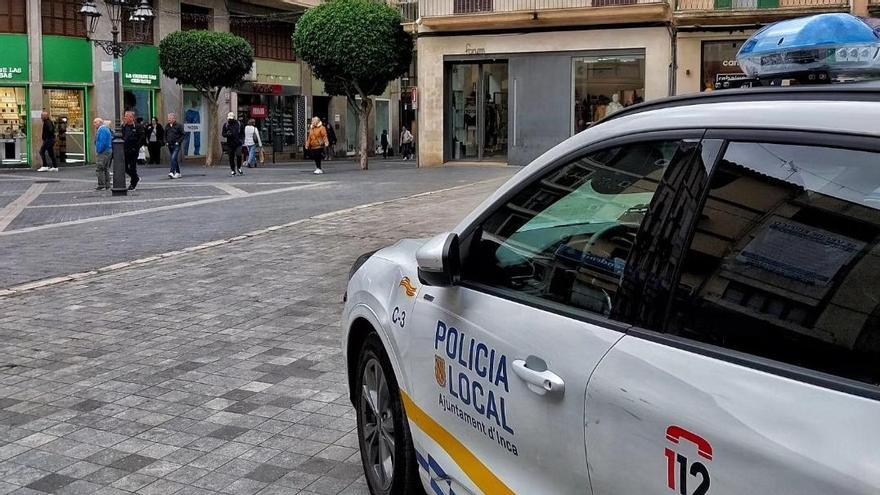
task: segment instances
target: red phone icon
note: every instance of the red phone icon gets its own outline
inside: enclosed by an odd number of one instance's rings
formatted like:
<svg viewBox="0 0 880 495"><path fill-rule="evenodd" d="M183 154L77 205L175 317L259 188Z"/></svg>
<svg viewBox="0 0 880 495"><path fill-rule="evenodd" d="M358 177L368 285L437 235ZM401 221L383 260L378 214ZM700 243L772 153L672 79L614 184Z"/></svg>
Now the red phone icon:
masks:
<svg viewBox="0 0 880 495"><path fill-rule="evenodd" d="M686 440L696 445L698 450L698 454L708 460L712 460L713 454L712 448L709 442L696 434L678 426L668 426L666 433L666 438L671 442L678 445L681 439Z"/></svg>

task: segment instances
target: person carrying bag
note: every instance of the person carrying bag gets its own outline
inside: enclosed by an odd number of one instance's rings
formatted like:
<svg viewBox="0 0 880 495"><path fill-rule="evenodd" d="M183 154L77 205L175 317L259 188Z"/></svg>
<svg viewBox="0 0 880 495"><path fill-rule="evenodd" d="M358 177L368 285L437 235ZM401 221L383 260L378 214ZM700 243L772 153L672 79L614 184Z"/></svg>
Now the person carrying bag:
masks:
<svg viewBox="0 0 880 495"><path fill-rule="evenodd" d="M244 132L244 144L248 150L247 168L253 168L257 166L257 154L259 151L260 163L264 162L262 147L262 143L259 131L255 126L255 119L249 119Z"/></svg>

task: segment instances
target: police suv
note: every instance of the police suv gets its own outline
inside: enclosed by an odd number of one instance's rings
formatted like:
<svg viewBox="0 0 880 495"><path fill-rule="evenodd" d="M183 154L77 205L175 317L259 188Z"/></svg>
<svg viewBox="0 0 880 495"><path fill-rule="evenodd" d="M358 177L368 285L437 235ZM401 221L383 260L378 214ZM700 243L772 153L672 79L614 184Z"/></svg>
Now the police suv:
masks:
<svg viewBox="0 0 880 495"><path fill-rule="evenodd" d="M661 100L628 109L562 143L525 168L448 233L426 240L408 240L359 258L351 270L343 319L344 345L366 479L373 494L491 494L760 494L833 495L880 494L880 86L825 85L793 87L762 87ZM761 55L759 42L746 54L768 69L794 60L789 54ZM840 59L866 57L879 63L878 47L844 53L824 45L818 52Z"/></svg>

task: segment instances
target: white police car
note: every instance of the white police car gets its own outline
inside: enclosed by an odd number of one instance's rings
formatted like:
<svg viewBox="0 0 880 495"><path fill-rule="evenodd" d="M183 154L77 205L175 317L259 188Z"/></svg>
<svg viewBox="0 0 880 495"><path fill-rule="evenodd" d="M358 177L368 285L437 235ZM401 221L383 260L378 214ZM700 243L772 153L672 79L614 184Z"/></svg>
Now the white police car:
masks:
<svg viewBox="0 0 880 495"><path fill-rule="evenodd" d="M880 493L880 88L829 85L793 88L756 88L669 99L631 108L557 146L515 176L452 231L427 240L406 240L358 259L352 269L343 318L344 346L366 477L372 493L489 494L760 494L835 495Z"/></svg>

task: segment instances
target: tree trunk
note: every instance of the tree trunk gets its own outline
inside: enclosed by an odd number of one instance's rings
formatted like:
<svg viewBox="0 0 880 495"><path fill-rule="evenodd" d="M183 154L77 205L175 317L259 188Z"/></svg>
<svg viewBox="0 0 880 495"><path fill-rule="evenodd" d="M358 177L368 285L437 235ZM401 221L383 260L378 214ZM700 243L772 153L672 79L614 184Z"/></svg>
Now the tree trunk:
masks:
<svg viewBox="0 0 880 495"><path fill-rule="evenodd" d="M370 144L368 138L368 124L373 105L372 99L362 96L360 106L358 107L359 129L360 153L360 166L362 170L368 170L368 153L370 148Z"/></svg>
<svg viewBox="0 0 880 495"><path fill-rule="evenodd" d="M205 167L213 167L215 164L215 160L222 156L222 150L220 145L218 127L218 117L219 105L218 98L213 95L206 95L206 99L208 103L208 114L207 118L208 122L206 135L207 147Z"/></svg>

